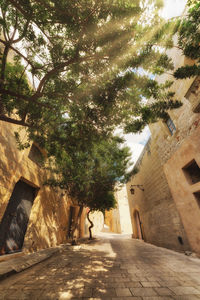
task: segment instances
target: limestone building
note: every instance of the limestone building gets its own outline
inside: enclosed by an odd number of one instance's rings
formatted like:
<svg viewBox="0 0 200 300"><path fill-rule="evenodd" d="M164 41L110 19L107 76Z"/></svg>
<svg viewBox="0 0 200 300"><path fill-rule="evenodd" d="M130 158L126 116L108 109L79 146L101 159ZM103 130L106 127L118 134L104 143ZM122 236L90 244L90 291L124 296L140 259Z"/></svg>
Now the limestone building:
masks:
<svg viewBox="0 0 200 300"><path fill-rule="evenodd" d="M139 160L136 165L139 171L131 180L127 185L127 189L133 230L133 237L142 239L150 243L161 246L182 251L190 250L200 254L200 80L198 77L184 80L176 80L172 88L175 93L175 98L181 100L183 104L180 108L169 112L169 119L165 122L160 121L150 126L151 138L147 144ZM175 48L168 53L172 58L176 68L186 64L192 64L193 62L184 57L179 49ZM171 79L168 74L157 80L161 81ZM139 187L133 185L143 185ZM131 192L131 184L132 186L132 195Z"/></svg>
<svg viewBox="0 0 200 300"><path fill-rule="evenodd" d="M127 234L132 234L132 229L130 215L128 199L127 194L126 185L123 185L118 188L115 193L115 198L117 202L117 208L112 210L105 213L105 223L109 228L110 231L114 233Z"/></svg>
<svg viewBox="0 0 200 300"><path fill-rule="evenodd" d="M0 255L21 251L26 252L31 252L50 247L53 247L69 240L71 227L80 207L74 205L70 199L60 190L56 190L44 185L45 180L47 176L47 172L40 164L40 157L45 154L34 144L29 148L22 151L18 150L14 133L17 129L20 133L22 141L26 141L26 133L24 129L12 124L0 121L0 126ZM86 222L86 212L84 209L79 228L75 234L77 238L82 237L88 234L88 230ZM93 216L97 220L94 232L101 230L103 223L103 218L100 214Z"/></svg>

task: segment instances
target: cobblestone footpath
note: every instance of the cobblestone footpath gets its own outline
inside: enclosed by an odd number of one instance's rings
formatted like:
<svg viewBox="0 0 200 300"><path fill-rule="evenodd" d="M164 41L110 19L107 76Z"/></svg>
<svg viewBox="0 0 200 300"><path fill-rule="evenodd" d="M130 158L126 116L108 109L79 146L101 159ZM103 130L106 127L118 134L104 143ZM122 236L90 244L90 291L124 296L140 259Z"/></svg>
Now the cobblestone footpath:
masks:
<svg viewBox="0 0 200 300"><path fill-rule="evenodd" d="M25 299L29 300L36 299L40 300L88 299L95 300L99 299L122 300L128 299L143 300L195 300L200 299L200 260L197 258L193 258L165 249L153 246L127 237L122 235L106 234L104 233L95 240L88 244L83 244L79 247L65 249L58 253L46 261L39 264L18 274L12 276L0 282L0 300L12 299L19 300Z"/></svg>

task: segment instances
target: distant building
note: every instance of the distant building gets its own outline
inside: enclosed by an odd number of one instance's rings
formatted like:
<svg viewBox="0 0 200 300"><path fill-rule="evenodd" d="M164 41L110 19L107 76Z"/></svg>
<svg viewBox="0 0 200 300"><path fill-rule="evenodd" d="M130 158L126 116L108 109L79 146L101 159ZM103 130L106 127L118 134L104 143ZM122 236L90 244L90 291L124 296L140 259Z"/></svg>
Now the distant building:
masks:
<svg viewBox="0 0 200 300"><path fill-rule="evenodd" d="M127 234L132 234L132 228L131 223L129 206L127 194L126 185L121 186L123 187L118 188L118 189L115 193L115 198L117 202L117 208L105 212L105 223L108 227L109 225L109 230L114 233Z"/></svg>

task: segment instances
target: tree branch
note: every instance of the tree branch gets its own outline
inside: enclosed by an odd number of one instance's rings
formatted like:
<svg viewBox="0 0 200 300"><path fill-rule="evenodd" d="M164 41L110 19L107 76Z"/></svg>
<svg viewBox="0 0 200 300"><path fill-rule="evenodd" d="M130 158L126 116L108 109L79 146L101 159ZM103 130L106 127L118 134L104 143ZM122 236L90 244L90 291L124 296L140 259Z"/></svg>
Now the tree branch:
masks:
<svg viewBox="0 0 200 300"><path fill-rule="evenodd" d="M11 38L8 39L11 41L13 41L14 37L16 33L17 25L18 17L17 10L16 12L16 18L14 28L13 33L11 37Z"/></svg>
<svg viewBox="0 0 200 300"><path fill-rule="evenodd" d="M13 0L7 0L24 16L27 20L32 20L31 21L32 22L40 29L40 30L45 36L49 41L50 42L52 43L50 37L48 36L47 35L37 22L33 19L30 18L30 14L27 13L20 5L17 1ZM29 21L27 21L29 22L31 22Z"/></svg>
<svg viewBox="0 0 200 300"><path fill-rule="evenodd" d="M5 16L5 12L1 9L2 16L5 24L5 26L3 26L3 33L5 41L9 41L8 40L9 37L6 23Z"/></svg>
<svg viewBox="0 0 200 300"><path fill-rule="evenodd" d="M7 42L6 45L4 49L2 59L1 74L0 79L1 77L1 79L2 84L5 78L5 70L7 59L8 54L9 50L9 45Z"/></svg>
<svg viewBox="0 0 200 300"><path fill-rule="evenodd" d="M27 66L26 66L21 74L20 78L19 79L18 90L18 94L19 92L20 84L23 77L27 69L28 65L27 63Z"/></svg>
<svg viewBox="0 0 200 300"><path fill-rule="evenodd" d="M64 68L76 62L80 62L87 61L91 59L92 60L100 58L103 59L107 59L108 57L101 56L97 55L93 55L91 56L79 58L75 57L66 62L61 63L57 66L48 72L44 76L41 80L39 84L36 92L34 96L33 95L34 100L35 98L37 99L39 94L40 96L44 93L42 91L44 88L44 86L50 77L51 77L60 71L64 70Z"/></svg>
<svg viewBox="0 0 200 300"><path fill-rule="evenodd" d="M53 108L54 110L53 106L51 106L48 104L38 102L37 99L33 99L33 96L28 97L28 96L13 92L14 91L7 90L3 88L0 88L0 93L7 94L11 96L15 97L19 100L23 100L29 102L33 102L39 106L47 108L52 110Z"/></svg>
<svg viewBox="0 0 200 300"><path fill-rule="evenodd" d="M11 44L1 39L0 38L0 42L4 44L5 46L9 45L9 48L13 50L15 52L22 58L34 69L35 69L35 67L31 61L26 57L18 50L11 45Z"/></svg>
<svg viewBox="0 0 200 300"><path fill-rule="evenodd" d="M25 25L24 30L21 36L17 39L12 41L12 43L17 43L21 41L25 36L29 25L30 23L30 19L28 20L27 21Z"/></svg>
<svg viewBox="0 0 200 300"><path fill-rule="evenodd" d="M4 121L10 123L23 126L31 127L30 125L25 122L25 120L21 119L23 120L18 120L8 117L4 115L0 115L0 121Z"/></svg>

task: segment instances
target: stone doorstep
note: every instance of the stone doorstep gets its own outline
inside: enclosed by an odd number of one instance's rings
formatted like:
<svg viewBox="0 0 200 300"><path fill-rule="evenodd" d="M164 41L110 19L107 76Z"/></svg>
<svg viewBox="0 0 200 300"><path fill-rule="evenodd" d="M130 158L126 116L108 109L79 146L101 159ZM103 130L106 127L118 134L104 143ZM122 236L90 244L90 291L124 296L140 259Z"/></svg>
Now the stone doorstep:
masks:
<svg viewBox="0 0 200 300"><path fill-rule="evenodd" d="M40 250L36 252L27 254L23 252L16 253L0 256L0 281L9 276L20 272L49 258L54 254L65 249L70 248L71 251L76 251L81 249L81 245L79 244L72 246L68 243L64 244L61 244L56 247L44 249ZM87 241L87 239L85 239L85 243L89 243L97 239L95 239L91 241ZM82 239L78 239L78 241L82 242Z"/></svg>
<svg viewBox="0 0 200 300"><path fill-rule="evenodd" d="M67 245L62 245L52 248L43 249L39 251L29 254L22 253L12 254L8 255L8 259L4 260L6 259L0 261L0 280L3 280L4 278L16 273L18 273L32 266L49 258L54 254L67 247Z"/></svg>
<svg viewBox="0 0 200 300"><path fill-rule="evenodd" d="M20 257L25 255L25 253L23 252L19 252L17 253L9 254L0 256L0 263L4 261L10 260L11 259Z"/></svg>

